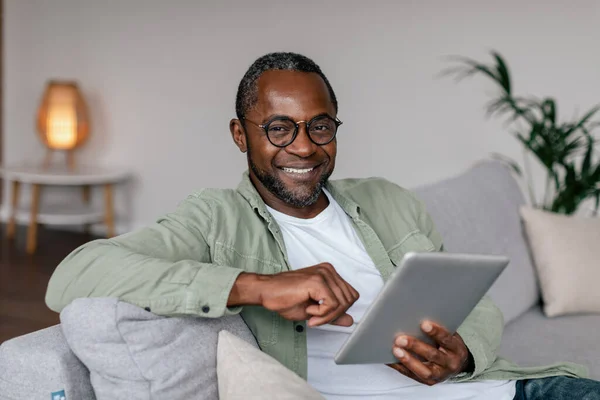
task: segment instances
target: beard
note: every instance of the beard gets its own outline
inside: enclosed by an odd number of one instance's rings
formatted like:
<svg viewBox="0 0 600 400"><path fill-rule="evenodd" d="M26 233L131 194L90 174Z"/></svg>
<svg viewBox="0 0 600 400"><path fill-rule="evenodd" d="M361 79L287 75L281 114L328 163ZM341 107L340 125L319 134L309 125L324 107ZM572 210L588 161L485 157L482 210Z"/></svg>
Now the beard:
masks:
<svg viewBox="0 0 600 400"><path fill-rule="evenodd" d="M250 169L267 190L284 202L294 207L301 208L310 206L316 203L326 183L332 172L330 171L324 171L321 175L319 180L313 188L308 188L301 186L294 188L288 188L278 176L259 169L253 161L251 149L248 143L247 152L247 158Z"/></svg>

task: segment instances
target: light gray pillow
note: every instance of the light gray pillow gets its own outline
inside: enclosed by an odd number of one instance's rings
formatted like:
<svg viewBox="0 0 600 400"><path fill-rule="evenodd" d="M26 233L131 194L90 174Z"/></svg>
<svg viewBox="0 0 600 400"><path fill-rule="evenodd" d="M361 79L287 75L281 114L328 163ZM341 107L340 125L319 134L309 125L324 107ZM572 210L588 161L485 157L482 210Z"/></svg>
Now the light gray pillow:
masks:
<svg viewBox="0 0 600 400"><path fill-rule="evenodd" d="M252 334L239 316L216 319L188 318L170 318L158 316L138 307L115 299L103 298L83 298L74 301L61 312L61 325L68 344L76 355L90 371L90 379L98 400L109 400L123 399L132 400L167 399L171 400L206 399L218 399L218 388L216 370L216 358L218 331L228 330L254 347L258 347Z"/></svg>

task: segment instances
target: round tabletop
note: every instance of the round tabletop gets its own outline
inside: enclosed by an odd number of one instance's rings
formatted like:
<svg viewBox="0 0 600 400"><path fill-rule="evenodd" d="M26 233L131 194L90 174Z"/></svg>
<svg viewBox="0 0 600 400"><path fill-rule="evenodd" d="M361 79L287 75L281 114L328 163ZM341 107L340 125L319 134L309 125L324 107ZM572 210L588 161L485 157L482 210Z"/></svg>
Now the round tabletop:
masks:
<svg viewBox="0 0 600 400"><path fill-rule="evenodd" d="M72 170L66 165L58 165L44 166L40 164L19 164L15 165L0 166L0 175L5 179L11 181L18 181L24 183L54 185L94 185L116 183L128 179L132 174L125 169L112 168L84 165L77 166Z"/></svg>

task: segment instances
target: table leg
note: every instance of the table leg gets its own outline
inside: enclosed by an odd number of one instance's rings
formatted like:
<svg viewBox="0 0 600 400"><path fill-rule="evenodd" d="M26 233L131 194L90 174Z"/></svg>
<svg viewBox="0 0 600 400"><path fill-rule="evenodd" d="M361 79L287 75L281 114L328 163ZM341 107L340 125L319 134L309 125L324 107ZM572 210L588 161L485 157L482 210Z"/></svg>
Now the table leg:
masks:
<svg viewBox="0 0 600 400"><path fill-rule="evenodd" d="M41 186L38 184L32 184L32 201L30 213L30 222L27 235L27 239L26 250L28 254L34 254L37 246L37 217L39 209L40 196Z"/></svg>
<svg viewBox="0 0 600 400"><path fill-rule="evenodd" d="M85 185L84 187L83 185L82 197L84 204L88 205L90 204L91 194L91 188L89 185ZM84 232L87 234L91 233L90 232L90 224L85 224L84 227Z"/></svg>
<svg viewBox="0 0 600 400"><path fill-rule="evenodd" d="M20 190L20 181L13 181L11 191L11 207L9 219L7 229L6 235L8 239L14 239L16 230L16 214L18 206Z"/></svg>
<svg viewBox="0 0 600 400"><path fill-rule="evenodd" d="M104 186L105 198L105 223L107 230L107 237L109 238L115 236L114 217L113 194L113 184L107 184Z"/></svg>

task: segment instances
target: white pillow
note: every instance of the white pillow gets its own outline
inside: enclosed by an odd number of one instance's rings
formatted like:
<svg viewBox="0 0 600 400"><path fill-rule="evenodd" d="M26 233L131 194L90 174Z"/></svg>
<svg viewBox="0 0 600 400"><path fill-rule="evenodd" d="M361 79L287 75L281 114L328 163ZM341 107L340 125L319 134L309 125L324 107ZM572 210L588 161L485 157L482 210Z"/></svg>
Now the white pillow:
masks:
<svg viewBox="0 0 600 400"><path fill-rule="evenodd" d="M544 311L548 318L565 314L586 313L600 313L600 292L598 288L600 284L600 218L587 218L557 214L527 207L521 207L520 212L539 278L544 304Z"/></svg>
<svg viewBox="0 0 600 400"><path fill-rule="evenodd" d="M273 358L229 332L223 330L219 333L217 353L217 374L219 398L223 400L233 399L237 400L242 399L315 399L325 400L322 396L305 381Z"/></svg>

